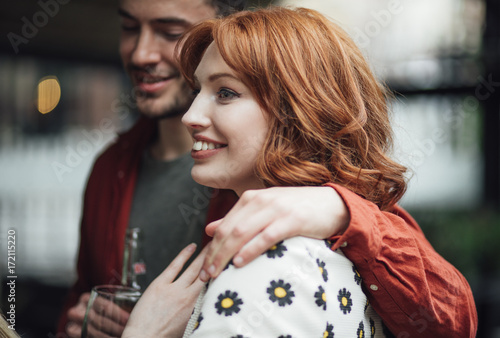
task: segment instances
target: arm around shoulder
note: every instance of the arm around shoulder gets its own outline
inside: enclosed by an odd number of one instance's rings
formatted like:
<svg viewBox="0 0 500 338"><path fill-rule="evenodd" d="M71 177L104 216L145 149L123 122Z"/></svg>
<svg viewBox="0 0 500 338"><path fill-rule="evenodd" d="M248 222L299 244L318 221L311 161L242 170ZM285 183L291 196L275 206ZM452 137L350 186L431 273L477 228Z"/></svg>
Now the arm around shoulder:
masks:
<svg viewBox="0 0 500 338"><path fill-rule="evenodd" d="M332 248L341 248L343 252L356 266L361 275L371 303L393 334L397 335L406 333L410 336L438 336L475 337L477 326L477 314L471 288L461 273L435 251L414 219L403 209L396 205L391 211L382 211L374 204L366 200L347 189L334 184L328 184L340 194L350 212L350 222L345 232L338 239Z"/></svg>

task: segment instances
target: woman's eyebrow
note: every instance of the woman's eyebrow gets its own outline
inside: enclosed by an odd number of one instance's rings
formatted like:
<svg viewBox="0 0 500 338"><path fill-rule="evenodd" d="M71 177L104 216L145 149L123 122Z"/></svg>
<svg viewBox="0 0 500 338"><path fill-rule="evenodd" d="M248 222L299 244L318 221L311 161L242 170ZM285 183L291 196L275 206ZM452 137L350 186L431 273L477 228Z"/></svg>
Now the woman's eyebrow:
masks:
<svg viewBox="0 0 500 338"><path fill-rule="evenodd" d="M212 82L220 78L227 77L231 78L235 80L240 81L240 79L232 74L228 73L213 73L215 74L211 74L208 78L208 81L211 82Z"/></svg>

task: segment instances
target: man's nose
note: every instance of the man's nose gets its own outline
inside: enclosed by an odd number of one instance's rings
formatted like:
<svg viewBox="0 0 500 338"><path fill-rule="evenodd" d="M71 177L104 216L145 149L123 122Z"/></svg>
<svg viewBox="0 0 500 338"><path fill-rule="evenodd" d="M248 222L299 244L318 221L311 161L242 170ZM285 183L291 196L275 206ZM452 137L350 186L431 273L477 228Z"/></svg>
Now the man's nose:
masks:
<svg viewBox="0 0 500 338"><path fill-rule="evenodd" d="M132 64L139 66L144 66L159 63L161 60L161 55L157 40L153 31L149 29L142 29L139 35L137 40L135 49L132 56Z"/></svg>

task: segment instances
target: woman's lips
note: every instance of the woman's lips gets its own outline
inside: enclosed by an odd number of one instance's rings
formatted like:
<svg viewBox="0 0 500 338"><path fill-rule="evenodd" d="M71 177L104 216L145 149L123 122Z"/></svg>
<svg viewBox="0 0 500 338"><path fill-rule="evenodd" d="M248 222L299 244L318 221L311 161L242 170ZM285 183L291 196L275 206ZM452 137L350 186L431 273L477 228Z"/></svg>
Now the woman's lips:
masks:
<svg viewBox="0 0 500 338"><path fill-rule="evenodd" d="M191 151L191 155L193 159L198 160L205 159L210 157L216 154L224 149L226 147L222 147L222 148L213 149L201 150L198 151L194 150Z"/></svg>
<svg viewBox="0 0 500 338"><path fill-rule="evenodd" d="M214 155L219 152L228 145L212 142L205 140L195 140L192 148L191 155L194 159L202 159L207 158Z"/></svg>

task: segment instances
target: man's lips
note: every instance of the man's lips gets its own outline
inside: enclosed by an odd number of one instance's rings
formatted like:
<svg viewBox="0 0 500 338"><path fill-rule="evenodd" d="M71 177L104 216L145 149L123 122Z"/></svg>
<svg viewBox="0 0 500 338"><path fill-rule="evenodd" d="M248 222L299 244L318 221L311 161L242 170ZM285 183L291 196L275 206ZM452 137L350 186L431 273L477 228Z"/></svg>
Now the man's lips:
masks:
<svg viewBox="0 0 500 338"><path fill-rule="evenodd" d="M135 86L143 92L148 93L153 93L158 91L164 88L169 82L177 77L174 73L174 75L161 76L163 75L153 75L148 73L144 73L136 73L133 75Z"/></svg>

